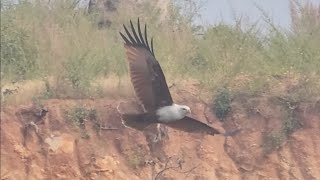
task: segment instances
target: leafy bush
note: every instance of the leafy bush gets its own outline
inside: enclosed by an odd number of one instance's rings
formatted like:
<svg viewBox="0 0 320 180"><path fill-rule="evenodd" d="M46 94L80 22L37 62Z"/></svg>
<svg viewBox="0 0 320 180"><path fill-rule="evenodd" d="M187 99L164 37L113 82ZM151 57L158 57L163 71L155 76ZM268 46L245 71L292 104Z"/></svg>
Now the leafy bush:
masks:
<svg viewBox="0 0 320 180"><path fill-rule="evenodd" d="M299 103L295 102L290 98L283 98L282 101L283 108L284 114L282 125L282 128L283 132L287 137L297 130L301 128L303 125L299 118L298 113L297 115L298 104Z"/></svg>
<svg viewBox="0 0 320 180"><path fill-rule="evenodd" d="M83 107L79 106L80 107L75 107L71 109L71 110L66 113L67 117L67 119L73 126L78 127L83 127L86 120L89 120L96 121L96 110L94 109L87 109Z"/></svg>
<svg viewBox="0 0 320 180"><path fill-rule="evenodd" d="M71 84L74 89L76 89L85 90L90 88L91 82L96 75L94 72L98 73L99 71L98 67L94 67L94 64L90 63L90 62L86 54L82 55L79 55L75 57L73 57L65 63L66 75L66 80L68 80ZM95 70L95 71L91 69L92 68L96 69Z"/></svg>
<svg viewBox="0 0 320 180"><path fill-rule="evenodd" d="M275 133L275 131L270 133L265 136L264 141L263 148L264 154L268 154L275 150L276 150L288 139L289 139L291 134L302 127L303 124L301 122L297 113L297 111L299 103L296 102L292 100L292 97L281 97L277 98L280 100L281 106L283 110L283 117L281 126Z"/></svg>
<svg viewBox="0 0 320 180"><path fill-rule="evenodd" d="M285 140L285 138L281 132L273 132L265 136L263 147L263 150L264 154L268 154L277 149L281 147L281 146Z"/></svg>
<svg viewBox="0 0 320 180"><path fill-rule="evenodd" d="M283 129L284 133L288 136L294 132L298 129L299 129L303 126L302 125L298 118L291 115L290 115L284 120L283 125Z"/></svg>
<svg viewBox="0 0 320 180"><path fill-rule="evenodd" d="M1 75L3 79L15 81L24 80L33 77L38 67L37 61L38 53L36 44L31 36L31 32L26 29L17 25L17 17L14 16L14 9L8 9L3 12L1 10L1 71Z"/></svg>
<svg viewBox="0 0 320 180"><path fill-rule="evenodd" d="M229 112L231 111L230 99L230 95L229 90L228 90L224 88L219 90L214 100L214 111L216 115L220 120L224 120Z"/></svg>

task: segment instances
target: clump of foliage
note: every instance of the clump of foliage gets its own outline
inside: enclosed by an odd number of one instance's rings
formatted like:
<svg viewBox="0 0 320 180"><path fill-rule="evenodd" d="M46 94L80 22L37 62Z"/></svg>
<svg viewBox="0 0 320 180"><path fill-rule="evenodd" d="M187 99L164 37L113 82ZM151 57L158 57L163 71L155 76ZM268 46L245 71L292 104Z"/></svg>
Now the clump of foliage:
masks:
<svg viewBox="0 0 320 180"><path fill-rule="evenodd" d="M20 10L12 8L5 10L6 11L1 10L1 47L1 77L6 80L17 81L24 80L32 77L37 71L38 66L37 62L38 54L37 45L35 41L32 37L32 32L24 27L19 26L19 22L17 17L15 16L15 12Z"/></svg>
<svg viewBox="0 0 320 180"><path fill-rule="evenodd" d="M284 120L283 125L283 129L284 133L288 136L294 132L302 127L302 125L298 118L294 116L291 114L289 114L287 118Z"/></svg>
<svg viewBox="0 0 320 180"><path fill-rule="evenodd" d="M85 121L89 120L94 121L96 121L96 110L94 109L88 109L84 107L80 106L78 106L71 109L71 110L66 112L68 122L70 122L73 126L78 127L82 127L85 125Z"/></svg>
<svg viewBox="0 0 320 180"><path fill-rule="evenodd" d="M282 132L273 132L265 136L263 147L263 150L264 154L268 154L275 150L276 150L281 147L281 146L285 140L285 137Z"/></svg>
<svg viewBox="0 0 320 180"><path fill-rule="evenodd" d="M134 169L136 169L144 165L145 163L145 151L140 145L135 147L134 147L132 152L128 157L128 162L129 166L133 168Z"/></svg>
<svg viewBox="0 0 320 180"><path fill-rule="evenodd" d="M72 89L73 89L85 95L88 94L89 91L91 87L91 83L93 80L101 70L101 66L99 64L93 63L92 62L89 55L85 54L79 54L81 55L77 55L64 63L65 65L65 71L66 69L64 76L66 81L68 81L71 85Z"/></svg>
<svg viewBox="0 0 320 180"><path fill-rule="evenodd" d="M283 132L287 137L297 130L301 128L303 124L301 122L296 112L298 108L299 103L287 98L282 98L281 101L284 114L283 120L282 127Z"/></svg>
<svg viewBox="0 0 320 180"><path fill-rule="evenodd" d="M277 150L289 137L290 139L290 135L303 126L302 122L301 122L297 113L297 108L298 110L299 103L293 100L289 97L279 97L278 99L283 110L283 114L282 123L280 129L276 132L270 132L272 133L266 135L264 140L263 149L264 153L267 154L271 153L272 151Z"/></svg>
<svg viewBox="0 0 320 180"><path fill-rule="evenodd" d="M53 92L50 85L49 81L46 79L44 79L45 87L44 93L43 91L41 95L43 97L41 98L47 99L51 99L49 98L53 97Z"/></svg>
<svg viewBox="0 0 320 180"><path fill-rule="evenodd" d="M219 90L218 90L217 94L214 100L214 111L216 115L219 119L223 121L231 110L230 97L230 93L228 89L224 88Z"/></svg>

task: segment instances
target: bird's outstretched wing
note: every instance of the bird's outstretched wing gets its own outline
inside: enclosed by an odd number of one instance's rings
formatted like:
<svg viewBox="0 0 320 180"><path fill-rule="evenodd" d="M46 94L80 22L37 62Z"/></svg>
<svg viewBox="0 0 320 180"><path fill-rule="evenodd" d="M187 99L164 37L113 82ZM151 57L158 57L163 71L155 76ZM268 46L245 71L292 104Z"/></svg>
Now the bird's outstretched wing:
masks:
<svg viewBox="0 0 320 180"><path fill-rule="evenodd" d="M216 129L208 125L190 117L187 116L183 118L183 119L175 121L171 121L166 123L162 123L169 127L182 131L190 133L201 133L213 135L218 134L223 134Z"/></svg>
<svg viewBox="0 0 320 180"><path fill-rule="evenodd" d="M147 28L145 24L144 31L144 38L141 30L139 18L138 20L137 33L130 19L131 33L124 24L123 26L127 36L126 36L120 32L121 36L125 42L124 46L126 50L127 59L129 66L129 70L131 81L133 85L136 95L139 101L148 112L154 111L160 107L170 105L173 103L172 98L167 85L166 80L159 63L156 59L154 54L153 45L153 39L151 39L151 47L149 44L147 34Z"/></svg>

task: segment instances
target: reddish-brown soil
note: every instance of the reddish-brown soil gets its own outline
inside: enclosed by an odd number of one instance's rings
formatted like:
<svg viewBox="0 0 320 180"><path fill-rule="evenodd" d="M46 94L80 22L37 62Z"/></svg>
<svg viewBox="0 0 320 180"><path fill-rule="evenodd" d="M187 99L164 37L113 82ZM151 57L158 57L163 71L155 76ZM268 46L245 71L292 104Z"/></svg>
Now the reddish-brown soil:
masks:
<svg viewBox="0 0 320 180"><path fill-rule="evenodd" d="M223 124L214 116L207 104L200 100L192 93L177 90L173 90L177 103L183 103L188 105L192 108L193 116L202 120L223 131L227 131L242 127L241 132L232 137L212 136L197 134L189 134L165 127L166 134L161 141L155 141L156 127L151 127L144 132L140 132L126 128L122 125L116 107L122 100L126 108L132 107L123 99L115 99L109 98L89 100L70 100L54 99L46 101L43 105L50 111L42 118L38 117L33 113L37 110L34 104L2 107L1 116L1 179L113 179L138 179L188 179L192 180L235 179L304 179L308 180L320 179L320 107L319 103L311 105L303 102L296 106L292 115L299 120L300 127L286 137L282 135L275 136L273 140L279 142L276 146L266 139L267 135L276 132L281 132L283 122L286 117L282 104L272 97L253 97L245 95L236 95L232 101L232 111ZM94 128L94 123L91 119L86 120L81 128L73 126L68 120L66 112L79 105L96 110L96 120L105 128L101 129ZM34 121L38 128L37 132L35 127L29 124Z"/></svg>

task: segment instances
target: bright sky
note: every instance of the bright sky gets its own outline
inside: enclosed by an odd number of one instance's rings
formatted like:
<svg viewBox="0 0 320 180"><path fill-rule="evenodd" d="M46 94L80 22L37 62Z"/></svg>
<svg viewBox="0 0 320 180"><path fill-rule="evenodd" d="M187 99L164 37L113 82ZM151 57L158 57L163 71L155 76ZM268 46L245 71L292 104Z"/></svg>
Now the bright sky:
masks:
<svg viewBox="0 0 320 180"><path fill-rule="evenodd" d="M204 23L216 24L222 21L229 23L235 23L234 14L237 17L244 16L245 20L250 20L250 22L254 22L259 19L263 20L262 16L263 17L260 10L254 6L255 4L262 8L265 12L266 11L276 25L279 25L284 28L289 28L291 23L289 8L289 0L207 0L206 4L202 11L202 16ZM312 2L319 5L320 4L320 0L309 0ZM305 2L306 0L300 1L298 2Z"/></svg>

